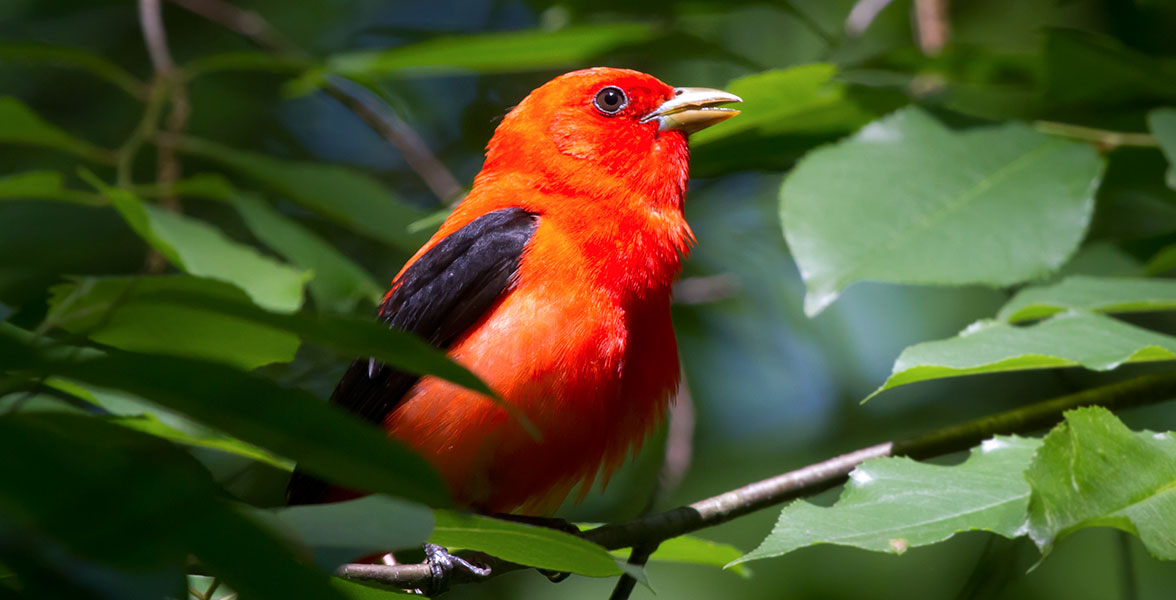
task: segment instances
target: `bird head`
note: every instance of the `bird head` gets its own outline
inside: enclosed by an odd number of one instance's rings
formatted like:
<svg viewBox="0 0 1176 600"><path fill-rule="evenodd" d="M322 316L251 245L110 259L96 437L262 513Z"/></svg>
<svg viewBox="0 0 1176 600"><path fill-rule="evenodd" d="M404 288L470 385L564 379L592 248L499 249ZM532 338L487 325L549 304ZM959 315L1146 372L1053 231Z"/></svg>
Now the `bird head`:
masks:
<svg viewBox="0 0 1176 600"><path fill-rule="evenodd" d="M687 155L687 135L736 115L738 111L721 105L742 101L739 97L723 91L703 88L675 88L650 75L632 70L598 67L576 71L557 77L533 91L503 119L488 147L486 168L505 168L519 170L550 169L558 173L577 173L589 179L614 178L626 181L661 179L669 167L679 172L684 184Z"/></svg>

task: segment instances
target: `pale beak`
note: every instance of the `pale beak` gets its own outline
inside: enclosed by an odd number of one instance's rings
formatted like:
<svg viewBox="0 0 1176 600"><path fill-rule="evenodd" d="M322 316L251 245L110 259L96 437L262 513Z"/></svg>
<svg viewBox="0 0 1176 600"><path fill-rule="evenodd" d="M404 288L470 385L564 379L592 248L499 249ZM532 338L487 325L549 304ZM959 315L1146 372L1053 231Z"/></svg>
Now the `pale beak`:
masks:
<svg viewBox="0 0 1176 600"><path fill-rule="evenodd" d="M743 102L738 96L719 90L704 88L675 88L673 97L663 103L655 110L642 118L642 123L657 119L660 131L677 130L687 133L695 132L737 115L740 111L719 106L723 104Z"/></svg>

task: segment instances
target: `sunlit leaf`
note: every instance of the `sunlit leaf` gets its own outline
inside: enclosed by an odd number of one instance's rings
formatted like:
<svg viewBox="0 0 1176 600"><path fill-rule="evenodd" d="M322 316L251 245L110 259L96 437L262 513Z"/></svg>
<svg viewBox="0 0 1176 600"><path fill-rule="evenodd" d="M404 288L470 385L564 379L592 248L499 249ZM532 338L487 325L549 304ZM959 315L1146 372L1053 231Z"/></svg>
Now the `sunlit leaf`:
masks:
<svg viewBox="0 0 1176 600"><path fill-rule="evenodd" d="M297 538L312 551L316 564L327 570L332 570L341 565L369 555L420 546L429 536L433 523L432 513L428 508L398 499L379 496L369 496L355 500L324 504L281 508L268 512L278 525L295 533Z"/></svg>
<svg viewBox="0 0 1176 600"><path fill-rule="evenodd" d="M1169 167L1166 174L1166 182L1169 187L1176 190L1176 108L1163 108L1151 111L1148 115L1148 123L1152 134L1156 139L1164 155L1168 159Z"/></svg>
<svg viewBox="0 0 1176 600"><path fill-rule="evenodd" d="M954 132L918 108L907 108L870 124L846 141L809 153L786 179L781 190L781 216L784 232L807 287L804 310L812 316L834 301L844 287L858 280L927 284L969 284L1008 285L1043 275L1059 267L1076 249L1091 218L1095 190L1103 164L1091 146L1044 135L1022 124L1012 123Z"/></svg>
<svg viewBox="0 0 1176 600"><path fill-rule="evenodd" d="M350 312L360 300L374 305L378 303L384 290L364 269L349 259L324 240L292 219L283 215L255 197L239 194L234 196L232 201L248 226L261 241L295 265L312 271L314 275L307 288L319 307L335 312Z"/></svg>
<svg viewBox="0 0 1176 600"><path fill-rule="evenodd" d="M1176 280L1137 278L1112 278L1081 276L1072 276L1052 285L1028 287L1017 293L998 313L997 319L1009 322L1016 322L1043 318L1071 310L1114 313L1119 312L1138 312L1176 309Z"/></svg>
<svg viewBox="0 0 1176 600"><path fill-rule="evenodd" d="M221 451L264 463L286 471L291 471L294 465L291 461L283 459L254 446L230 437L212 434L208 435L194 435L174 428L162 422L155 416L145 414L131 417L112 417L106 420L112 423L184 445Z"/></svg>
<svg viewBox="0 0 1176 600"><path fill-rule="evenodd" d="M131 227L137 233L170 262L190 274L227 282L243 290L259 306L279 312L294 312L303 304L303 286L314 275L279 262L246 245L233 241L211 225L159 207L142 203L139 199L127 191L102 185L96 179L88 177L111 202Z"/></svg>
<svg viewBox="0 0 1176 600"><path fill-rule="evenodd" d="M266 364L291 361L300 344L299 338L290 332L223 313L202 308L197 301L187 305L154 301L151 296L162 292L214 297L248 306L249 298L234 286L216 281L185 276L90 278L79 283L61 284L50 289L50 321L71 332L85 335L98 342L126 350L196 357L250 369Z"/></svg>
<svg viewBox="0 0 1176 600"><path fill-rule="evenodd" d="M613 556L602 547L576 536L549 528L501 520L480 515L434 510L434 530L428 541L452 549L466 549L482 551L502 559L529 566L596 577L616 576L622 572Z"/></svg>
<svg viewBox="0 0 1176 600"><path fill-rule="evenodd" d="M550 69L578 65L595 56L624 45L646 41L656 35L651 27L636 23L573 26L553 31L534 30L441 37L410 45L381 50L368 50L337 54L328 59L325 69L310 73L294 86L296 90L305 91L319 84L324 73L333 73L356 78L373 78L395 73L430 75L460 72L498 73Z"/></svg>
<svg viewBox="0 0 1176 600"><path fill-rule="evenodd" d="M741 97L745 102L733 106L742 112L735 118L691 136L691 170L693 175L708 175L729 171L788 166L809 148L855 130L877 116L899 105L889 103L875 110L862 105L863 99L852 96L847 85L835 79L836 66L817 63L780 70L767 71L733 80L724 89Z"/></svg>
<svg viewBox="0 0 1176 600"><path fill-rule="evenodd" d="M86 384L123 391L182 414L232 436L298 462L300 466L320 477L356 489L384 493L434 505L447 503L444 484L423 459L388 438L381 429L358 420L300 390L284 388L267 379L216 363L111 350L107 355L86 360L56 359L0 334L0 363L12 369L58 376Z"/></svg>
<svg viewBox="0 0 1176 600"><path fill-rule="evenodd" d="M361 172L337 165L277 160L265 155L238 150L205 140L186 138L180 147L184 151L219 163L265 185L306 208L374 239L407 249L415 250L423 240L420 236L413 236L406 231L409 224L420 218L421 212L405 204L385 187Z"/></svg>
<svg viewBox="0 0 1176 600"><path fill-rule="evenodd" d="M0 43L0 62L14 62L36 64L44 64L82 69L115 85L133 97L140 98L146 94L146 85L121 67L101 56L77 48L31 43Z"/></svg>
<svg viewBox="0 0 1176 600"><path fill-rule="evenodd" d="M891 388L920 381L957 376L1022 370L1080 366L1091 370L1104 371L1113 369L1124 363L1169 360L1176 358L1176 337L1145 329L1099 314L1067 312L1029 326L1015 326L993 320L978 321L953 338L917 344L905 349L896 361L889 378L871 397Z"/></svg>
<svg viewBox="0 0 1176 600"><path fill-rule="evenodd" d="M745 554L733 545L715 542L688 535L684 535L662 541L655 552L649 558L649 562L659 562L703 565L723 568L729 566L729 571L743 577L751 577L751 569L741 563L731 564ZM613 551L614 556L621 559L627 559L630 553L628 549Z"/></svg>
<svg viewBox="0 0 1176 600"><path fill-rule="evenodd" d="M1089 407L1067 412L1065 422L1049 433L1025 475L1032 489L1029 511L1029 534L1045 554L1057 541L1075 531L1087 527L1114 527L1138 536L1154 557L1167 560L1176 560L1176 438L1170 433L1132 432L1107 410L1100 407Z"/></svg>
<svg viewBox="0 0 1176 600"><path fill-rule="evenodd" d="M65 151L92 160L103 162L110 162L111 156L109 152L71 135L60 128L44 120L18 99L7 96L0 96L0 143L40 146Z"/></svg>
<svg viewBox="0 0 1176 600"><path fill-rule="evenodd" d="M974 449L967 461L954 467L920 463L904 457L886 457L867 460L853 471L838 502L830 507L820 507L800 499L784 508L773 530L757 549L740 558L739 562L778 556L806 546L827 543L854 547L879 552L901 553L909 548L941 542L962 531L985 530L1010 538L1023 535L1030 490L1022 475L1042 440L999 436Z"/></svg>

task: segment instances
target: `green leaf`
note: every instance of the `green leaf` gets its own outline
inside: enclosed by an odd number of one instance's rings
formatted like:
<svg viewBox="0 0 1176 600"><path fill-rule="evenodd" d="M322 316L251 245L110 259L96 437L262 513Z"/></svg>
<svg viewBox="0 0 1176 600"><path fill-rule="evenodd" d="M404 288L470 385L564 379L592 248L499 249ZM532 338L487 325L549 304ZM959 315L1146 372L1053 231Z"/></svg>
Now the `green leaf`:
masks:
<svg viewBox="0 0 1176 600"><path fill-rule="evenodd" d="M94 405L109 414L106 421L184 445L213 449L265 463L286 471L294 469L292 462L276 456L257 447L195 423L183 416L155 406L140 399L116 391L79 384L75 382L54 377L45 379L44 385Z"/></svg>
<svg viewBox="0 0 1176 600"><path fill-rule="evenodd" d="M549 528L506 521L480 515L434 510L434 530L428 541L453 550L464 549L481 551L502 559L529 566L596 577L614 576L622 572L613 556L602 547L576 536Z"/></svg>
<svg viewBox="0 0 1176 600"><path fill-rule="evenodd" d="M292 360L300 344L299 337L285 330L202 307L197 303L186 305L155 301L152 295L163 293L218 298L225 302L249 305L249 298L235 287L221 282L187 276L91 278L50 288L48 320L72 333L84 335L95 341L125 350L200 358L251 369L267 364Z"/></svg>
<svg viewBox="0 0 1176 600"><path fill-rule="evenodd" d="M833 301L844 287L857 280L946 285L983 284L1005 286L1044 275L1059 267L1073 253L1084 234L1093 212L1094 192L1104 164L1090 145L1052 138L1016 122L962 131L953 131L913 106L871 123L845 141L808 154L786 179L781 190L783 229L807 287L804 311L813 316Z"/></svg>
<svg viewBox="0 0 1176 600"><path fill-rule="evenodd" d="M953 338L922 343L906 348L895 362L890 377L868 399L888 389L920 381L957 376L1034 369L1078 366L1097 371L1113 370L1123 363L1168 360L1176 359L1176 337L1140 328L1103 315L1070 311L1023 328L992 320L977 321Z"/></svg>
<svg viewBox="0 0 1176 600"><path fill-rule="evenodd" d="M743 577L751 577L751 570L744 564L731 564L745 554L733 545L715 542L692 536L685 535L663 541L649 558L650 562L658 562L705 565L723 568L730 565L729 571ZM615 557L626 560L630 552L627 548L612 553Z"/></svg>
<svg viewBox="0 0 1176 600"><path fill-rule="evenodd" d="M1027 287L1016 294L998 313L997 319L1012 323L1048 317L1071 310L1114 313L1119 312L1140 312L1176 309L1176 281L1161 279L1096 277L1079 275L1068 277L1057 283L1046 286Z"/></svg>
<svg viewBox="0 0 1176 600"><path fill-rule="evenodd" d="M44 120L19 100L9 96L0 96L0 143L7 143L45 147L65 151L98 162L111 162L111 153L69 134Z"/></svg>
<svg viewBox="0 0 1176 600"><path fill-rule="evenodd" d="M1045 32L1043 94L1048 100L1063 104L1087 103L1105 106L1128 103L1146 99L1176 99L1176 60L1149 55L1125 46L1113 37L1071 29L1057 29Z"/></svg>
<svg viewBox="0 0 1176 600"><path fill-rule="evenodd" d="M46 413L8 415L0 419L0 502L0 512L10 515L82 556L110 566L131 571L144 571L169 566L186 566L189 555L195 556L203 567L242 594L251 597L289 597L342 598L329 586L326 574L301 563L288 546L227 503L201 466L185 453L165 441L87 416Z"/></svg>
<svg viewBox="0 0 1176 600"><path fill-rule="evenodd" d="M279 160L263 155L230 148L210 141L186 137L179 146L183 151L221 164L273 189L301 206L340 223L355 231L392 245L415 251L423 240L420 236L407 234L406 226L421 217L421 212L405 204L379 183L364 174L341 166Z"/></svg>
<svg viewBox="0 0 1176 600"><path fill-rule="evenodd" d="M240 288L258 305L277 312L294 312L303 304L303 285L314 275L310 272L302 271L263 255L253 248L233 241L211 225L152 205L147 205L125 190L106 186L92 176L86 177L107 197L135 232L172 263L189 274L227 282Z"/></svg>
<svg viewBox="0 0 1176 600"><path fill-rule="evenodd" d="M105 205L102 199L92 194L69 189L65 185L63 176L60 172L46 170L10 174L0 177L0 199L14 199L21 200L38 199L53 200L94 206Z"/></svg>
<svg viewBox="0 0 1176 600"><path fill-rule="evenodd" d="M283 459L255 446L230 437L212 433L196 435L169 426L153 415L144 414L136 416L112 417L106 419L111 423L184 445L221 451L271 465L285 471L292 471L294 466L291 461Z"/></svg>
<svg viewBox="0 0 1176 600"><path fill-rule="evenodd" d="M292 263L313 272L315 276L308 282L308 290L318 306L333 312L346 313L354 309L358 301L377 305L383 294L383 288L363 269L321 238L292 219L287 217L253 196L238 194L231 200L251 231L264 243Z"/></svg>
<svg viewBox="0 0 1176 600"><path fill-rule="evenodd" d="M1148 113L1148 123L1150 131L1157 141L1169 165L1166 175L1166 182L1169 187L1176 190L1176 108L1160 108Z"/></svg>
<svg viewBox="0 0 1176 600"><path fill-rule="evenodd" d="M1101 407L1088 407L1066 412L1065 422L1049 433L1025 475L1032 489L1029 507L1029 534L1046 555L1057 541L1077 530L1088 527L1112 527L1137 535L1154 557L1166 560L1176 560L1176 440L1171 433L1132 432L1109 411Z"/></svg>
<svg viewBox="0 0 1176 600"><path fill-rule="evenodd" d="M573 26L554 31L533 30L441 37L406 46L382 50L352 52L334 55L328 59L325 71L349 77L372 78L398 73L421 75L431 75L466 72L497 73L564 68L579 65L596 56L624 45L642 42L653 38L655 34L650 26L634 23ZM322 73L312 73L299 87L305 89L307 84L315 83Z"/></svg>
<svg viewBox="0 0 1176 600"><path fill-rule="evenodd" d="M998 436L973 449L967 461L954 467L920 463L904 457L886 457L867 460L853 471L841 497L833 507L821 507L799 500L784 508L774 529L757 549L740 558L740 562L782 555L802 547L825 543L899 554L910 548L943 541L960 532L974 530L988 531L1010 538L1023 535L1030 490L1022 475L1042 441L1035 439Z"/></svg>
<svg viewBox="0 0 1176 600"><path fill-rule="evenodd" d="M276 509L270 513L282 527L296 533L298 539L310 548L318 565L327 570L332 570L341 565L372 554L419 546L428 538L433 526L433 514L427 507L397 499L378 496L369 496L352 501Z"/></svg>
<svg viewBox="0 0 1176 600"><path fill-rule="evenodd" d="M294 334L307 341L330 347L347 356L370 357L414 374L434 375L493 398L493 393L480 379L417 336L397 329L393 329L374 319L305 313L290 315L268 312L250 303L235 301L226 295L206 294L199 286L191 285L178 290L170 289L147 290L135 293L135 299L147 302L187 307L211 312Z"/></svg>
<svg viewBox="0 0 1176 600"><path fill-rule="evenodd" d="M742 114L718 126L691 135L691 169L694 176L757 168L779 168L788 166L801 154L813 146L855 130L883 112L867 109L851 96L848 85L834 79L837 71L834 65L815 63L782 70L767 71L732 80L724 89L741 97L745 101L737 106ZM891 110L898 105L888 105L884 109Z"/></svg>
<svg viewBox="0 0 1176 600"><path fill-rule="evenodd" d="M74 48L42 44L26 43L0 43L0 63L20 62L25 63L46 64L83 69L98 77L115 85L133 97L142 99L146 94L146 85L121 67L99 55Z"/></svg>
<svg viewBox="0 0 1176 600"><path fill-rule="evenodd" d="M276 454L294 459L311 473L353 489L384 493L436 506L448 503L444 484L424 460L388 438L382 429L359 420L301 390L283 388L267 379L216 363L111 350L107 355L85 360L57 359L0 334L0 362L8 368L61 377L94 386L120 390L188 416L197 421Z"/></svg>

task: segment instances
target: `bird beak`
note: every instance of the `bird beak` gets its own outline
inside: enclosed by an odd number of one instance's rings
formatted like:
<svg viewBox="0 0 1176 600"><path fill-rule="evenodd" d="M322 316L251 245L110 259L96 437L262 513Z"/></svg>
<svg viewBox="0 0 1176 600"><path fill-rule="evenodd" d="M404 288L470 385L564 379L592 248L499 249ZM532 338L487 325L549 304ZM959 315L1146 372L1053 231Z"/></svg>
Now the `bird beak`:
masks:
<svg viewBox="0 0 1176 600"><path fill-rule="evenodd" d="M737 115L740 111L719 106L723 104L743 102L738 96L719 90L704 88L675 88L673 97L663 103L655 110L642 118L642 123L657 119L660 131L677 130L687 133L695 132Z"/></svg>

